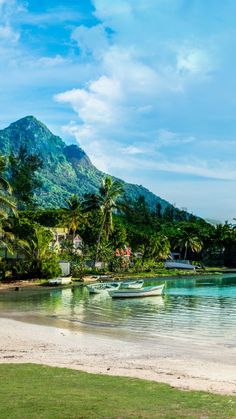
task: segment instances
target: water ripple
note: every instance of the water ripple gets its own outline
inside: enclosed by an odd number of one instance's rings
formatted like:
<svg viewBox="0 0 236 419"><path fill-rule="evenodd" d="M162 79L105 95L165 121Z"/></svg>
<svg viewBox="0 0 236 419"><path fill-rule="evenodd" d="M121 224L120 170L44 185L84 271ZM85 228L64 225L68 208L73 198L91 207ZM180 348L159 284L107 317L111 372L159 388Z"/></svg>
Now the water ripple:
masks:
<svg viewBox="0 0 236 419"><path fill-rule="evenodd" d="M0 295L0 309L21 311L30 314L37 314L41 316L65 320L70 323L75 323L102 328L114 328L145 337L155 339L165 336L198 342L221 342L234 347L236 342L236 276L226 275L225 276L179 279L166 281L166 294L162 297L153 297L142 299L136 299L112 300L107 293L102 295L90 296L85 288L46 290L35 293L28 291L14 294L9 297ZM147 285L161 282L148 279Z"/></svg>

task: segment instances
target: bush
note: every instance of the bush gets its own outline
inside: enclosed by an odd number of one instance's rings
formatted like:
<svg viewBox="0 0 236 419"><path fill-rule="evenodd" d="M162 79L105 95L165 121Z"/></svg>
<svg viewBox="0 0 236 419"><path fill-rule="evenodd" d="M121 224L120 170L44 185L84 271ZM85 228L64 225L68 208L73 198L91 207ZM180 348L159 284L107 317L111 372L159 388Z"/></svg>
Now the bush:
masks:
<svg viewBox="0 0 236 419"><path fill-rule="evenodd" d="M0 260L0 281L4 280L5 279L9 276L10 273L11 275L11 270L6 261L4 260Z"/></svg>
<svg viewBox="0 0 236 419"><path fill-rule="evenodd" d="M78 258L75 260L71 261L71 273L73 278L81 278L83 276L85 269L85 267L82 258Z"/></svg>
<svg viewBox="0 0 236 419"><path fill-rule="evenodd" d="M61 270L59 264L58 258L54 255L52 255L48 258L44 258L46 259L42 260L42 264L41 268L40 277L43 278L48 279L60 276L61 274Z"/></svg>
<svg viewBox="0 0 236 419"><path fill-rule="evenodd" d="M29 262L23 259L19 260L17 260L12 267L12 274L13 278L22 279L26 279L30 278L30 267Z"/></svg>
<svg viewBox="0 0 236 419"><path fill-rule="evenodd" d="M48 257L43 259L40 264L40 266L36 269L34 265L28 261L24 259L16 261L12 267L12 277L16 279L22 279L43 278L48 279L56 277L60 275L61 271L58 260L59 259L53 254Z"/></svg>

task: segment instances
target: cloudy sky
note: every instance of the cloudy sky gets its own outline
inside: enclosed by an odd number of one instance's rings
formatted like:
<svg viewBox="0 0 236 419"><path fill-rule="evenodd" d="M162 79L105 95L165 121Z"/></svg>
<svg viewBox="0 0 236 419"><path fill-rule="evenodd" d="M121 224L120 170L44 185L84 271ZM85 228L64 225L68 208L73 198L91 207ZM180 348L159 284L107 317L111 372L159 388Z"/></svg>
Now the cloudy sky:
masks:
<svg viewBox="0 0 236 419"><path fill-rule="evenodd" d="M157 194L175 204L203 217L231 221L236 215L236 30L235 22L236 0L84 0L0 0L0 90L1 96L0 129L26 115L33 115L47 124L53 132L60 135L68 142L77 141L88 154L98 168L134 183L142 184Z"/></svg>

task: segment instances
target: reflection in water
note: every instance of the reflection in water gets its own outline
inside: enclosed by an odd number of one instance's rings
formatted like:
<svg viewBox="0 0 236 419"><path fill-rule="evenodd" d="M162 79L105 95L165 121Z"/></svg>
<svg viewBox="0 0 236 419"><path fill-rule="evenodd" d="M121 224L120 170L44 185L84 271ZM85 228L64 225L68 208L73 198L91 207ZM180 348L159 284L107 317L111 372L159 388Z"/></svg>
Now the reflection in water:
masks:
<svg viewBox="0 0 236 419"><path fill-rule="evenodd" d="M179 337L198 341L211 340L236 346L236 275L223 275L165 280L166 285L164 297L150 297L144 298L112 300L107 293L91 296L85 287L76 287L64 289L49 289L25 290L19 293L11 292L0 295L0 310L6 312L27 314L28 317L35 316L66 321L68 325L72 324L85 325L87 329L91 326L109 328L136 334L141 334L145 337L156 339L162 335L173 337ZM144 284L150 285L164 282L163 280L147 279Z"/></svg>

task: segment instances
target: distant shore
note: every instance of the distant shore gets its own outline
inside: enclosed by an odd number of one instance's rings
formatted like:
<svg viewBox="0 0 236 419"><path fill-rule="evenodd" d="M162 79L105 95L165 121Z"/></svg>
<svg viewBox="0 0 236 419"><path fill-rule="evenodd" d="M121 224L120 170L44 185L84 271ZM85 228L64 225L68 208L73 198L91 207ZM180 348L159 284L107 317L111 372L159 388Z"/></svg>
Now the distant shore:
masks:
<svg viewBox="0 0 236 419"><path fill-rule="evenodd" d="M190 276L194 276L209 275L229 273L236 273L236 268L208 268L204 269L199 269L195 271L189 270L169 270L165 269L161 270L161 269L149 272L129 273L114 273L114 278L118 279L137 278L151 278L153 277L162 279L163 278L167 279L176 278L183 276L187 277Z"/></svg>
<svg viewBox="0 0 236 419"><path fill-rule="evenodd" d="M78 328L68 329L34 324L7 318L0 318L0 332L1 336L0 351L0 363L34 363L75 369L93 373L99 373L117 376L126 376L146 379L169 384L174 387L186 390L200 390L222 394L236 394L236 355L235 348L229 348L222 345L215 347L205 343L188 342L181 339L173 339L161 336L157 343L140 339L134 341L128 336L111 335L100 330L93 333Z"/></svg>

